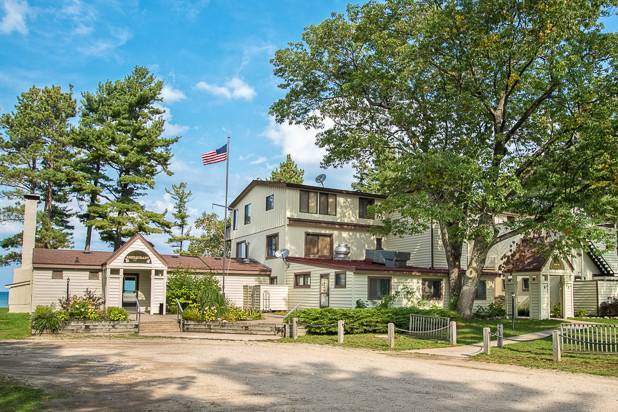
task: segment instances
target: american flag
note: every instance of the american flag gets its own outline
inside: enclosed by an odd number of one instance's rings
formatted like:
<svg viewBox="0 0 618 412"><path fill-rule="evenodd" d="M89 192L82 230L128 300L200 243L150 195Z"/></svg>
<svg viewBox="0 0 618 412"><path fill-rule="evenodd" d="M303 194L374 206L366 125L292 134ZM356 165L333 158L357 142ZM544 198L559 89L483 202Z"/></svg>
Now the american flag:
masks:
<svg viewBox="0 0 618 412"><path fill-rule="evenodd" d="M227 144L217 149L209 151L202 154L202 161L203 165L207 165L225 161L227 158Z"/></svg>

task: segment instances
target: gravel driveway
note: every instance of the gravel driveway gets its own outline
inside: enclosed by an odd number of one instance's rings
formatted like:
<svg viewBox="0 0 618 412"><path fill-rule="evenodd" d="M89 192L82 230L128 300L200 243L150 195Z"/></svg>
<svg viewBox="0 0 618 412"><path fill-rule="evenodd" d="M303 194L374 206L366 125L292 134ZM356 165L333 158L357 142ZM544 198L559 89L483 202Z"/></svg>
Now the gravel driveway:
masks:
<svg viewBox="0 0 618 412"><path fill-rule="evenodd" d="M15 376L54 392L60 391L60 395L48 404L49 409L114 410L405 410L615 410L618 403L618 380L614 379L523 368L503 365L491 365L462 360L441 360L322 346L257 342L224 342L153 339L76 339L0 342L0 373Z"/></svg>

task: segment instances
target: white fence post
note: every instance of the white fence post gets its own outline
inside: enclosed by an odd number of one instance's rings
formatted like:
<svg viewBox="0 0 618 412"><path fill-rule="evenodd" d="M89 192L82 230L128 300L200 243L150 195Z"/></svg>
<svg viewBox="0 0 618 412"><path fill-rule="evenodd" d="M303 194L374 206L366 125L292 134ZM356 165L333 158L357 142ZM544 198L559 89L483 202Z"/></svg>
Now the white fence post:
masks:
<svg viewBox="0 0 618 412"><path fill-rule="evenodd" d="M388 335L388 339L389 349L394 349L395 343L395 327L394 323L388 323L388 329L387 327Z"/></svg>
<svg viewBox="0 0 618 412"><path fill-rule="evenodd" d="M449 338L450 344L454 346L457 345L457 330L456 323L455 321L451 321L449 325Z"/></svg>
<svg viewBox="0 0 618 412"><path fill-rule="evenodd" d="M497 327L497 346L501 348L504 346L504 331L503 324L498 324Z"/></svg>
<svg viewBox="0 0 618 412"><path fill-rule="evenodd" d="M491 340L491 329L487 327L483 328L483 353L488 354L490 354Z"/></svg>
<svg viewBox="0 0 618 412"><path fill-rule="evenodd" d="M560 332L557 330L553 330L552 333L552 340L553 358L554 362L560 362L561 360L561 349Z"/></svg>
<svg viewBox="0 0 618 412"><path fill-rule="evenodd" d="M338 324L337 328L338 332L338 342L339 344L343 344L344 342L344 321L342 320L338 320Z"/></svg>
<svg viewBox="0 0 618 412"><path fill-rule="evenodd" d="M292 328L291 334L293 339L296 340L298 337L298 318L294 317L292 320Z"/></svg>

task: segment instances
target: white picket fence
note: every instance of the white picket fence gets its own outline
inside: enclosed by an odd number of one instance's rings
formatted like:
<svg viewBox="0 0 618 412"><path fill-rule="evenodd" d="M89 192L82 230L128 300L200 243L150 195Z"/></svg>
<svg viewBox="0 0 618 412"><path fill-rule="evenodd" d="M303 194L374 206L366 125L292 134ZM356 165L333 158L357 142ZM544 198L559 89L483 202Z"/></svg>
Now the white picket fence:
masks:
<svg viewBox="0 0 618 412"><path fill-rule="evenodd" d="M560 326L560 330L554 330L552 334L553 360L560 363L562 357L562 352L584 353L607 354L618 354L618 325L610 324L567 323Z"/></svg>

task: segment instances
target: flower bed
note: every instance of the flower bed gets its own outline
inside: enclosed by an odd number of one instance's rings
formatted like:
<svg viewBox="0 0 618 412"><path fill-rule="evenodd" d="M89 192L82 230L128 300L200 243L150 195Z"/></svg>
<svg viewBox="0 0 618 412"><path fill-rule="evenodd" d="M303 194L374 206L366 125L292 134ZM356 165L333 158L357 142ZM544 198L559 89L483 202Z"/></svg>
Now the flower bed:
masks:
<svg viewBox="0 0 618 412"><path fill-rule="evenodd" d="M103 299L87 290L84 296L74 296L68 299L59 300L60 310L52 306L38 306L32 316L31 327L33 334L52 333L132 333L137 331L137 322L128 321L128 313L124 308L112 307L102 310Z"/></svg>

